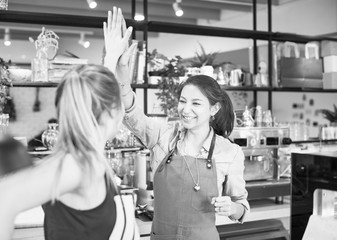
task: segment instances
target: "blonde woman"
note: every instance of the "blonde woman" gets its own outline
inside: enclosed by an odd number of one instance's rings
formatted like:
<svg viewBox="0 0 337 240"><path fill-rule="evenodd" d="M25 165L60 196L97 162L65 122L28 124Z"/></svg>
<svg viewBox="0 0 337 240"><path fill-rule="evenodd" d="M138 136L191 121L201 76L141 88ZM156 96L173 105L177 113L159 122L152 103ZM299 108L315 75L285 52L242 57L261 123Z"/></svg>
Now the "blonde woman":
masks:
<svg viewBox="0 0 337 240"><path fill-rule="evenodd" d="M134 219L133 203L131 198L120 196L114 182L111 169L103 154L106 140L114 137L121 125L124 113L119 87L113 73L103 66L93 65L83 65L70 70L63 78L57 89L55 104L57 111L59 126L59 134L56 148L53 152L43 163L6 176L0 179L0 240L11 239L15 216L21 212L42 205L45 213L44 226L46 240L85 239L97 240L118 239L138 239L138 234Z"/></svg>

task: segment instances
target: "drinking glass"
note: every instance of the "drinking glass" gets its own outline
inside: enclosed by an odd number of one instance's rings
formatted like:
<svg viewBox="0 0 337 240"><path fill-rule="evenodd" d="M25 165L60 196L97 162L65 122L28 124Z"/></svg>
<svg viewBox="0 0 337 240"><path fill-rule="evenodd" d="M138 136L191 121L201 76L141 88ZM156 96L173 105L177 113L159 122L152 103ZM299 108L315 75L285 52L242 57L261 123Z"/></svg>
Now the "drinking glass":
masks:
<svg viewBox="0 0 337 240"><path fill-rule="evenodd" d="M0 0L0 10L8 10L8 0Z"/></svg>

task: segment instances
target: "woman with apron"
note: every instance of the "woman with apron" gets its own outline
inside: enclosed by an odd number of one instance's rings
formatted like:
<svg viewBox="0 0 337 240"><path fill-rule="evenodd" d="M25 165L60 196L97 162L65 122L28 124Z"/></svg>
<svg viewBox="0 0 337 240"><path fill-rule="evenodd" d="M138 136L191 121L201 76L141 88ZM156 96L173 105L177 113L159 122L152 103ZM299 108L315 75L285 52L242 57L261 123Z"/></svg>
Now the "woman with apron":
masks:
<svg viewBox="0 0 337 240"><path fill-rule="evenodd" d="M105 65L116 74L120 82L121 93L126 113L124 117L124 123L141 141L152 153L152 165L155 172L154 179L154 217L152 227L151 239L207 240L220 239L215 224L215 214L222 215L238 222L242 222L249 211L249 206L243 177L244 163L244 156L240 147L227 139L233 129L234 115L232 104L230 99L213 78L204 75L192 76L180 85L178 110L180 121L175 124L164 124L148 117L137 106L134 93L131 88L128 69L136 44L126 47L125 52L120 56L114 55L114 42L124 41L129 32L125 28L125 23L119 23L109 15L107 26L104 30L106 54L104 58Z"/></svg>

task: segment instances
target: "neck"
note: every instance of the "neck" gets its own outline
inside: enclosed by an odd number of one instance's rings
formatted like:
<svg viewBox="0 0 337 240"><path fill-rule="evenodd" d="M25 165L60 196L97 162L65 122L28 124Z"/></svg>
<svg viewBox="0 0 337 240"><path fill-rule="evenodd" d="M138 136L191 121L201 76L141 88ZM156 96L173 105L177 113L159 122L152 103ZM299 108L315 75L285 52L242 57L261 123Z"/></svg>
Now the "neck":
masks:
<svg viewBox="0 0 337 240"><path fill-rule="evenodd" d="M187 152L191 155L197 155L202 146L202 145L207 138L210 132L210 127L205 128L191 130L187 130L186 134L184 138L184 144Z"/></svg>

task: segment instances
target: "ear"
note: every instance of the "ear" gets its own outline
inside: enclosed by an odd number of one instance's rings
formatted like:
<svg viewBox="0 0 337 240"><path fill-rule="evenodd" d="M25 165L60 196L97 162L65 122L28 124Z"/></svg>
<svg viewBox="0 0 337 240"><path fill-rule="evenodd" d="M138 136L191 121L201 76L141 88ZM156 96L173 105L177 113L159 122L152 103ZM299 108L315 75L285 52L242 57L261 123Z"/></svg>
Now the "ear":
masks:
<svg viewBox="0 0 337 240"><path fill-rule="evenodd" d="M211 113L213 117L221 108L221 106L219 102L218 102L212 106L211 107Z"/></svg>

